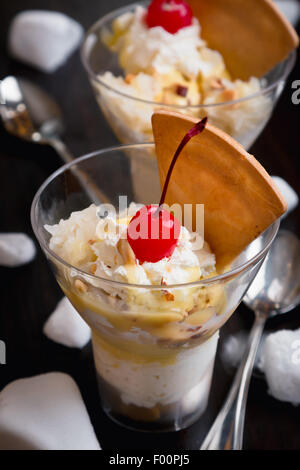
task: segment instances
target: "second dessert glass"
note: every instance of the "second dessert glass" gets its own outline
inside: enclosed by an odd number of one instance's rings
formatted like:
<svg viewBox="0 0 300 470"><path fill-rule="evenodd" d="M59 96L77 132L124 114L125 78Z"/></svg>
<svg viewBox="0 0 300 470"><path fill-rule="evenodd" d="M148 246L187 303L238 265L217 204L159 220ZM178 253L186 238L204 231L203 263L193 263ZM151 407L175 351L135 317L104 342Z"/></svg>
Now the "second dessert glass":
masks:
<svg viewBox="0 0 300 470"><path fill-rule="evenodd" d="M98 103L104 115L120 142L125 144L132 143L141 143L153 140L151 125L151 116L156 109L167 109L183 113L200 118L208 116L210 122L226 132L243 145L248 150L260 134L270 118L277 101L284 87L287 78L295 63L296 54L294 50L285 60L280 63L261 79L261 90L255 93L243 98L225 102L211 104L190 106L182 106L148 101L131 96L121 92L102 79L101 75L108 71L117 76L123 76L124 74L118 62L118 55L110 50L103 41L103 36L112 31L113 21L122 14L134 11L137 5L147 6L148 2L141 2L113 11L97 21L87 32L81 48L82 61L87 73Z"/></svg>
<svg viewBox="0 0 300 470"><path fill-rule="evenodd" d="M99 189L98 193L118 209L119 196L127 196L129 202L145 203L140 188L150 184L145 173L135 171L137 159L140 167L149 164L149 155L154 153L154 144L143 144L110 148L80 158L62 167L46 180L35 196L31 213L33 229L63 291L82 317L91 326L94 357L102 404L105 411L116 422L135 429L144 430L169 431L182 429L197 420L206 409L220 329L237 307L255 276L278 230L279 220L271 226L239 256L229 272L197 282L170 286L136 285L104 279L83 271L65 261L49 248L50 233L45 229L45 224L53 225L69 217L72 212L84 209L93 202L80 184L77 176L79 170ZM158 203L160 194L153 189L151 203ZM188 307L194 297L198 299L196 308ZM157 168L153 162L153 172L159 182ZM136 191L136 180L140 182L139 191Z"/></svg>

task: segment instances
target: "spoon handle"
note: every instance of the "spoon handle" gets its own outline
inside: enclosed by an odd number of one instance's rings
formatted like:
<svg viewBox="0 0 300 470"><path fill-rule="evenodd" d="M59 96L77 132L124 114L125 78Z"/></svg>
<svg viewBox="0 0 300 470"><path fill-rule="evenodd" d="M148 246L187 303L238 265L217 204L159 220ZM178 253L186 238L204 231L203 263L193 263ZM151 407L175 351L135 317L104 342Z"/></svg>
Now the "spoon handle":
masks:
<svg viewBox="0 0 300 470"><path fill-rule="evenodd" d="M267 317L264 313L255 312L255 320L250 333L248 342L239 367L228 395L224 404L213 424L201 447L201 450L241 450L243 442L243 435L245 414L249 385L255 358Z"/></svg>
<svg viewBox="0 0 300 470"><path fill-rule="evenodd" d="M106 204L110 202L108 198L105 195L95 184L85 172L75 167L77 166L72 166L70 169L76 177L80 184L85 190L91 200L95 205ZM56 151L64 162L67 163L74 161L74 157L65 144L61 140L54 138L48 140L48 142Z"/></svg>
<svg viewBox="0 0 300 470"><path fill-rule="evenodd" d="M64 162L65 163L69 163L73 161L74 157L70 151L64 143L60 140L56 138L52 138L48 140L49 144L54 148Z"/></svg>

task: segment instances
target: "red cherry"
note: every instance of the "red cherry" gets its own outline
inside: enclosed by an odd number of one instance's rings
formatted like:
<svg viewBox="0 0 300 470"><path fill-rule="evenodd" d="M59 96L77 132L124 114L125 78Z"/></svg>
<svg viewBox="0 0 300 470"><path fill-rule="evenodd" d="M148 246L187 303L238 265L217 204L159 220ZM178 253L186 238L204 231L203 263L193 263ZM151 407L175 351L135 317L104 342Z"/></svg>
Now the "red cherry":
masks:
<svg viewBox="0 0 300 470"><path fill-rule="evenodd" d="M136 257L141 263L146 262L156 262L166 257L171 256L177 244L181 227L179 221L170 213L162 208L173 169L178 158L181 152L190 139L203 131L207 122L207 116L191 128L185 135L177 148L170 165L163 188L159 206L155 205L150 205L142 207L132 218L128 226L127 233L127 239Z"/></svg>
<svg viewBox="0 0 300 470"><path fill-rule="evenodd" d="M128 227L127 234L127 239L136 257L141 263L146 262L156 262L164 258L171 256L177 244L181 228L180 224L174 215L156 205L149 205L141 208L132 218Z"/></svg>
<svg viewBox="0 0 300 470"><path fill-rule="evenodd" d="M160 26L170 33L175 34L179 29L183 28L192 24L193 14L191 9L189 5L183 0L153 0L149 6L147 11L145 20L149 28L157 26Z"/></svg>

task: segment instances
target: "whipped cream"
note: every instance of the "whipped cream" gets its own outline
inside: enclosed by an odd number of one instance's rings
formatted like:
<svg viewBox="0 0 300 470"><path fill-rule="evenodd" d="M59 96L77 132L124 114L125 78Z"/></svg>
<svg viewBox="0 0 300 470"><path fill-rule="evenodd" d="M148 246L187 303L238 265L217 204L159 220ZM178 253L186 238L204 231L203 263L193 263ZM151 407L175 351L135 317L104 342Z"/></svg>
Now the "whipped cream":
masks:
<svg viewBox="0 0 300 470"><path fill-rule="evenodd" d="M111 50L116 52L125 76L114 76L109 70L98 76L107 87L98 84L94 84L99 105L118 137L123 143L152 141L151 116L156 107L155 102L168 106L180 106L179 111L198 117L208 116L211 123L225 131L237 140L247 149L251 145L270 117L272 109L272 103L269 95L260 94L262 86L259 79L252 77L248 81L232 80L220 52L208 48L201 36L201 27L197 19L193 18L192 24L179 30L173 35L160 26L149 28L144 21L146 10L138 5L134 12L128 12L115 19L112 26L112 32L103 34L102 39ZM238 102L237 100L248 97L256 93L257 97ZM134 100L126 98L129 96L138 99ZM114 89L123 94L115 93ZM234 102L230 106L227 102Z"/></svg>
<svg viewBox="0 0 300 470"><path fill-rule="evenodd" d="M131 73L136 74L141 71L152 73L155 71L161 74L167 74L174 69L178 70L187 77L194 78L200 73L206 76L210 74L216 65L220 68L225 70L224 62L221 55L216 51L209 51L209 62L207 55L208 55L205 43L200 37L201 28L197 19L193 18L192 24L179 30L173 35L160 26L149 28L145 23L144 19L146 12L145 8L138 6L134 13L127 13L117 18L114 24L115 30L121 32L120 36L111 47L119 56L120 63L126 74ZM106 38L106 42L109 42L109 38Z"/></svg>
<svg viewBox="0 0 300 470"><path fill-rule="evenodd" d="M52 236L49 243L50 248L66 261L79 268L102 278L129 283L145 285L163 285L178 284L197 281L211 273L215 268L215 258L207 243L202 240L202 247L197 246L198 250L194 250L193 240L195 235L182 226L178 243L171 257L163 259L155 263L146 262L141 265L135 257L126 239L127 228L132 216L143 206L131 203L127 210L119 214L112 212L103 219L99 218L98 213L99 209L93 204L84 210L72 213L68 219L64 220L53 226L44 226Z"/></svg>

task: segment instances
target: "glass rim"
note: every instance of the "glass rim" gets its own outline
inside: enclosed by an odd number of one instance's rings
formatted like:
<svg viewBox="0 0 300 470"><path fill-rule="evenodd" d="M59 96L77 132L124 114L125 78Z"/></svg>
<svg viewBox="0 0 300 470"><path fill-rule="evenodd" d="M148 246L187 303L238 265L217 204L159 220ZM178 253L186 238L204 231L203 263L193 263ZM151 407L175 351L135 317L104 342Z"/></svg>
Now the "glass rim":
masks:
<svg viewBox="0 0 300 470"><path fill-rule="evenodd" d="M136 2L114 10L108 13L96 21L86 32L80 47L80 55L82 63L89 77L97 82L108 90L118 95L133 101L142 103L153 106L161 106L176 110L185 110L194 109L216 108L222 106L228 106L241 103L269 93L272 89L277 87L280 83L285 81L294 66L296 59L296 51L292 50L290 53L281 63L288 61L281 76L271 84L261 90L241 98L217 103L194 105L184 105L168 104L155 101L146 100L141 98L135 97L120 91L101 80L97 74L92 70L85 52L86 43L91 34L95 33L97 29L117 14L121 14L136 6L142 6L147 4L149 2Z"/></svg>
<svg viewBox="0 0 300 470"><path fill-rule="evenodd" d="M80 275L95 280L110 284L114 286L119 287L153 290L162 290L162 285L155 285L133 284L100 277L85 271L71 264L55 253L42 238L39 233L39 229L37 219L37 205L43 192L54 179L68 170L73 166L86 160L98 156L102 156L111 152L129 149L144 148L151 146L153 147L155 143L145 143L141 144L118 145L95 151L77 158L70 162L61 166L46 179L37 191L32 202L30 214L32 227L35 235L42 249L52 257L69 269L75 270ZM262 249L248 260L240 265L226 272L213 277L187 283L175 284L171 284L166 287L169 289L174 289L190 287L206 286L235 277L260 261L268 251L278 231L280 223L280 219L276 219L268 228L273 227L273 232L270 239ZM263 234L260 234L258 238Z"/></svg>

